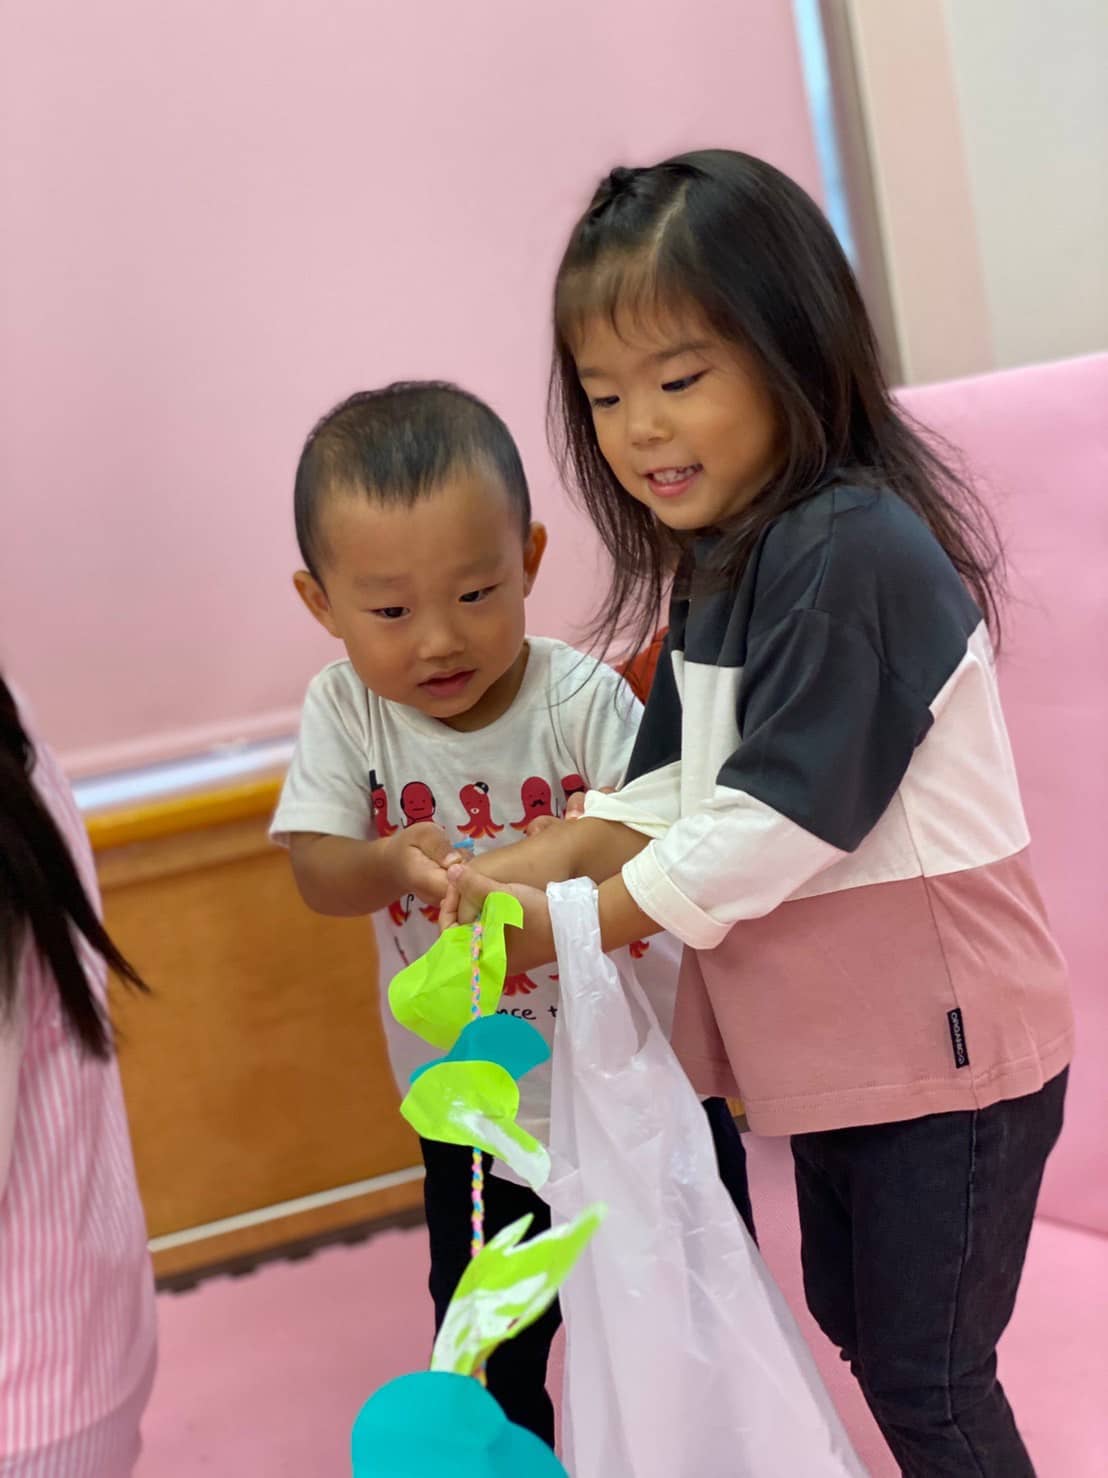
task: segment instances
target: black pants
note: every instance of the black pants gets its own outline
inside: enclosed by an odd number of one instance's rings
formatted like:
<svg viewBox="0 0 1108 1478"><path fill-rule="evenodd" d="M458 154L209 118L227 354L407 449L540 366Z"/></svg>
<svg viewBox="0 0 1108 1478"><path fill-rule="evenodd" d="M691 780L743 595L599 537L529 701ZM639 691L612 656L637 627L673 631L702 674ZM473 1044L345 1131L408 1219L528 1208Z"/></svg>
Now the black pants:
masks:
<svg viewBox="0 0 1108 1478"><path fill-rule="evenodd" d="M935 1115L910 1121L796 1136L793 1140L807 1302L815 1318L849 1363L903 1474L919 1478L1033 1478L1034 1470L996 1375L996 1347L1013 1311L1045 1162L1061 1131L1067 1076L1064 1072L1035 1094L977 1111Z"/></svg>
<svg viewBox="0 0 1108 1478"><path fill-rule="evenodd" d="M425 1204L430 1243L431 1263L429 1285L434 1305L436 1331L440 1327L453 1293L470 1257L470 1193L471 1151L463 1147L421 1140L425 1168ZM487 1368L488 1386L511 1421L529 1429L553 1447L554 1439L554 1409L545 1384L551 1342L562 1320L557 1300L538 1321L493 1352ZM724 1099L712 1099L705 1103L722 1181L752 1236L754 1231L747 1181L745 1148ZM486 1156L485 1229L489 1237L529 1212L534 1217L528 1236L550 1229L550 1209L535 1192L489 1173L490 1161Z"/></svg>

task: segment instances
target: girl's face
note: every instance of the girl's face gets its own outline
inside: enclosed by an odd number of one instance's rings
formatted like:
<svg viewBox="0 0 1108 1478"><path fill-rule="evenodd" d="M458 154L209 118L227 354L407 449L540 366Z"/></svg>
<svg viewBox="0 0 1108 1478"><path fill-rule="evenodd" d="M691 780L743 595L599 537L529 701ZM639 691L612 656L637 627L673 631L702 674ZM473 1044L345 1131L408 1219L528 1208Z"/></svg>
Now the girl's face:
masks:
<svg viewBox="0 0 1108 1478"><path fill-rule="evenodd" d="M590 403L599 449L621 485L669 528L686 531L721 525L750 504L766 486L780 460L779 431L770 396L748 355L712 335L691 315L612 324L605 315L587 320L574 348L578 375Z"/></svg>

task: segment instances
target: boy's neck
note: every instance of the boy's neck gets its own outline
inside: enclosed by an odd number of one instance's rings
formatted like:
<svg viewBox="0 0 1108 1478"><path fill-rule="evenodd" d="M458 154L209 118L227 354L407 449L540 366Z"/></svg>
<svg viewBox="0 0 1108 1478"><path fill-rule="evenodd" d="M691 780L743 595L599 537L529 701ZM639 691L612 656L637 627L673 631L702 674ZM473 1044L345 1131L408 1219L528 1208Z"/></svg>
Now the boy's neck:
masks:
<svg viewBox="0 0 1108 1478"><path fill-rule="evenodd" d="M527 668L530 652L529 642L525 640L514 663L483 695L481 699L470 709L463 713L441 721L446 726L460 732L474 732L487 727L495 722L509 710L519 694Z"/></svg>

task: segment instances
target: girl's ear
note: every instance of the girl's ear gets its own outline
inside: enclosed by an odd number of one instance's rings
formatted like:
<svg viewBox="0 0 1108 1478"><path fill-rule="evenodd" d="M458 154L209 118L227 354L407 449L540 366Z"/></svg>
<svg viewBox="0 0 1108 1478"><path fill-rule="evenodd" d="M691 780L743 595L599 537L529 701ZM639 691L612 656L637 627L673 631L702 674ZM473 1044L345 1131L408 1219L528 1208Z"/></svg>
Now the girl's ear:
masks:
<svg viewBox="0 0 1108 1478"><path fill-rule="evenodd" d="M544 525L534 521L530 526L524 549L524 595L529 595L535 582L548 542L547 532Z"/></svg>
<svg viewBox="0 0 1108 1478"><path fill-rule="evenodd" d="M336 627L327 594L323 586L307 570L299 570L293 576L294 586L301 600L312 615L332 636L339 638L340 634Z"/></svg>

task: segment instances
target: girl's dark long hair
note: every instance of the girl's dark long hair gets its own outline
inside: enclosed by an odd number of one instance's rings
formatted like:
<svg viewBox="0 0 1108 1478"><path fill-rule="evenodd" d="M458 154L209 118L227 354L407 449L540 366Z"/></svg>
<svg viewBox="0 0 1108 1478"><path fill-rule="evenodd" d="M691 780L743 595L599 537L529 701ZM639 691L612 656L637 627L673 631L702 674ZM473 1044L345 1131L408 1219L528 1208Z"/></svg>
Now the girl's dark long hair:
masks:
<svg viewBox="0 0 1108 1478"><path fill-rule="evenodd" d="M717 336L753 355L774 403L784 455L779 470L755 502L722 531L714 559L722 577L737 580L764 528L781 513L836 480L888 488L923 517L966 583L998 641L1004 564L995 524L944 442L921 427L891 398L872 329L851 267L823 213L799 186L770 164L742 153L715 149L685 154L648 169L615 169L603 180L572 234L557 276L548 427L564 479L588 511L611 557L612 578L590 634L606 647L622 632L640 649L656 626L665 590L680 562L682 542L621 487L600 453L588 399L577 376L573 348L585 322L601 313L617 328L660 312L696 314Z"/></svg>
<svg viewBox="0 0 1108 1478"><path fill-rule="evenodd" d="M91 988L77 948L75 931L84 937L123 981L144 992L147 985L112 942L84 888L64 838L31 780L35 759L33 743L23 727L12 693L0 676L0 1021L14 1008L19 965L28 937L49 967L56 982L66 1023L83 1050L102 1060L111 1054L111 1034L100 1004Z"/></svg>

